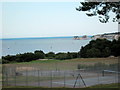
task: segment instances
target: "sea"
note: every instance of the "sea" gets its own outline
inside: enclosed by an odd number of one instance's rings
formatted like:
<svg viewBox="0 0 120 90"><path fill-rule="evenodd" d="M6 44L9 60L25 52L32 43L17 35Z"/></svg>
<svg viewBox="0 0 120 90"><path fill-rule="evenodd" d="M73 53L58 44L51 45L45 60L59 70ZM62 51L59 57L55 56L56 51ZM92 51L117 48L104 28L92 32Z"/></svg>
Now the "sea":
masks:
<svg viewBox="0 0 120 90"><path fill-rule="evenodd" d="M0 56L1 58L1 56L12 55L20 54L28 52L34 52L36 50L41 50L46 53L51 52L57 53L60 52L78 52L81 48L81 46L84 46L89 43L90 39L88 40L74 40L73 37L47 37L45 38L18 38L2 39L0 41L0 45L2 45L2 52Z"/></svg>

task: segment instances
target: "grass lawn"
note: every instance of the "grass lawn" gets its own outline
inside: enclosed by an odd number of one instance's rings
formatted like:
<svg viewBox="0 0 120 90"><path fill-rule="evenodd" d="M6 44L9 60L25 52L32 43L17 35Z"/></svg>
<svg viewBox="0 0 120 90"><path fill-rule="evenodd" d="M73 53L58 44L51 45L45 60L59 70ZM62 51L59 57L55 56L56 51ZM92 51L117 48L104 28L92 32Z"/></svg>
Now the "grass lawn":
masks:
<svg viewBox="0 0 120 90"><path fill-rule="evenodd" d="M2 65L4 66L4 65L9 67L9 66L14 68L17 67L17 70L27 70L25 69L30 70L39 70L37 69L42 70L73 70L77 69L77 65L79 64L84 65L95 65L93 64L100 62L98 63L103 63L109 65L109 64L113 64L118 63L118 58L75 58L77 59L62 60L50 60L52 59L48 60L36 60L29 62L16 63L6 64Z"/></svg>
<svg viewBox="0 0 120 90"><path fill-rule="evenodd" d="M6 86L2 88L44 88L46 87L41 87L29 86Z"/></svg>
<svg viewBox="0 0 120 90"><path fill-rule="evenodd" d="M30 62L24 62L16 63L18 62L14 63L9 63L12 64L29 64L42 63L55 63L59 62L63 63L67 63L80 62L84 64L92 64L98 62L103 62L107 64L118 62L118 58L117 57L115 58L78 58L74 59L62 60L56 60L52 59L46 60L34 60Z"/></svg>
<svg viewBox="0 0 120 90"><path fill-rule="evenodd" d="M112 84L104 84L96 85L88 87L86 88L120 88L120 83L114 83Z"/></svg>
<svg viewBox="0 0 120 90"><path fill-rule="evenodd" d="M120 83L114 83L110 84L106 84L96 85L88 87L85 88L120 88L119 85L120 87ZM47 87L40 87L28 86L7 86L2 88L49 88ZM58 87L56 88L55 86L56 90L58 88L59 89L60 88L64 88L64 87ZM67 88L66 86L65 89L66 88ZM55 87L53 87L53 88L54 88Z"/></svg>

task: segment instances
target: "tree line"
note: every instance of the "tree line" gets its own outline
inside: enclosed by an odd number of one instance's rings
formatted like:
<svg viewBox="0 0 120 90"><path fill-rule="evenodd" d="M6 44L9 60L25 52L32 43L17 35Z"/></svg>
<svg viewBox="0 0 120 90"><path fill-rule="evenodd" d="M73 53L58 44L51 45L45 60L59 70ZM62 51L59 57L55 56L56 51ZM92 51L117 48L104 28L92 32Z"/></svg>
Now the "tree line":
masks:
<svg viewBox="0 0 120 90"><path fill-rule="evenodd" d="M62 53L64 52L56 53L56 54L53 52L44 53L42 50L37 50L32 53L33 52L29 52L21 54L12 55L2 56L2 62L3 64L7 63L16 62L27 62L40 59L49 59L64 60L68 59L81 58L93 58L102 57L117 56L115 57L120 56L120 38L117 40L112 40L112 41L105 39L100 39L92 40L86 45L84 47L82 46L79 52L72 52Z"/></svg>
<svg viewBox="0 0 120 90"><path fill-rule="evenodd" d="M29 62L34 60L43 59L57 59L61 60L70 59L77 58L78 53L76 52L72 52L62 53L62 52L54 54L56 53L52 52L49 52L45 54L42 50L38 50L34 51L34 53L30 52L29 52L22 54L12 55L2 56L2 62L3 64L7 63L18 62Z"/></svg>

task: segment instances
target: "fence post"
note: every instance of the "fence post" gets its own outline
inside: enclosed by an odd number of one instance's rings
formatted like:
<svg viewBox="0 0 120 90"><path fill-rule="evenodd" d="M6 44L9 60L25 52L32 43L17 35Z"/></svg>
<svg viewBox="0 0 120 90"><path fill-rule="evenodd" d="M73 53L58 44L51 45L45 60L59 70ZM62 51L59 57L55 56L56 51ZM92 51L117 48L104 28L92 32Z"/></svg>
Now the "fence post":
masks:
<svg viewBox="0 0 120 90"><path fill-rule="evenodd" d="M42 87L42 82L43 78L42 80L43 76L42 78L43 73L42 75L42 69L40 73L40 78L41 85Z"/></svg>
<svg viewBox="0 0 120 90"><path fill-rule="evenodd" d="M15 85L16 87L16 67L13 68L15 68L14 71L15 75L14 73L14 79Z"/></svg>
<svg viewBox="0 0 120 90"><path fill-rule="evenodd" d="M6 70L6 84L8 87L8 74Z"/></svg>
<svg viewBox="0 0 120 90"><path fill-rule="evenodd" d="M66 79L65 74L66 74L64 70L64 88L66 84Z"/></svg>
<svg viewBox="0 0 120 90"><path fill-rule="evenodd" d="M39 75L39 69L38 71L38 86L40 86L40 75L39 77L40 73Z"/></svg>
<svg viewBox="0 0 120 90"><path fill-rule="evenodd" d="M99 77L99 72L97 72L98 78L98 86L100 84Z"/></svg>
<svg viewBox="0 0 120 90"><path fill-rule="evenodd" d="M5 80L5 75L4 71L5 73L4 66L2 66L2 86L5 86L5 82L4 84Z"/></svg>
<svg viewBox="0 0 120 90"><path fill-rule="evenodd" d="M51 89L52 87L52 70L51 72Z"/></svg>
<svg viewBox="0 0 120 90"><path fill-rule="evenodd" d="M6 69L5 65L3 69L2 67L2 82L3 86L7 86L6 81L7 81L6 78Z"/></svg>
<svg viewBox="0 0 120 90"><path fill-rule="evenodd" d="M28 72L26 68L26 86L28 86Z"/></svg>

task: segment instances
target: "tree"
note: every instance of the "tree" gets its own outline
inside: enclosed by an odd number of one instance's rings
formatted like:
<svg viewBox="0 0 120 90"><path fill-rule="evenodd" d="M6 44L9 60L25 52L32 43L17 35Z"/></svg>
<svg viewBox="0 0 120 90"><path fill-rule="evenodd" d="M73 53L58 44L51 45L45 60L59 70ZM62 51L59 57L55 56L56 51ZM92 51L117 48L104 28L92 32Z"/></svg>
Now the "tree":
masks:
<svg viewBox="0 0 120 90"><path fill-rule="evenodd" d="M22 62L27 62L31 61L35 59L35 55L33 53L29 52L23 54L21 54L21 58Z"/></svg>
<svg viewBox="0 0 120 90"><path fill-rule="evenodd" d="M52 59L55 58L55 53L54 52L50 52L46 54L46 56L48 59Z"/></svg>
<svg viewBox="0 0 120 90"><path fill-rule="evenodd" d="M81 57L85 58L86 56L86 52L85 47L82 46L79 52L79 57Z"/></svg>
<svg viewBox="0 0 120 90"><path fill-rule="evenodd" d="M57 53L55 57L56 59L63 60L67 59L67 53Z"/></svg>
<svg viewBox="0 0 120 90"><path fill-rule="evenodd" d="M65 58L70 59L74 58L73 57L73 55L69 52L67 52L67 57Z"/></svg>
<svg viewBox="0 0 120 90"><path fill-rule="evenodd" d="M111 46L111 54L115 56L120 56L120 36L118 40L113 40Z"/></svg>
<svg viewBox="0 0 120 90"><path fill-rule="evenodd" d="M36 50L34 53L35 57L35 59L44 59L45 57L45 53L44 52L40 50Z"/></svg>
<svg viewBox="0 0 120 90"><path fill-rule="evenodd" d="M46 54L41 50L38 50L34 51L34 53L39 53Z"/></svg>
<svg viewBox="0 0 120 90"><path fill-rule="evenodd" d="M109 47L105 47L105 49L103 49L102 53L101 53L103 57L107 57L111 55L111 51Z"/></svg>
<svg viewBox="0 0 120 90"><path fill-rule="evenodd" d="M113 17L113 22L119 22L120 25L119 18L120 20L120 0L117 1L119 2L87 2L89 1L85 2L80 2L81 6L80 4L79 8L76 8L77 11L82 11L87 12L86 15L89 16L98 16L99 17L99 21L103 23L107 23L109 21L110 15L109 16L110 12L113 12L115 15L114 19Z"/></svg>
<svg viewBox="0 0 120 90"><path fill-rule="evenodd" d="M73 59L74 58L78 58L78 52L70 52L70 53Z"/></svg>
<svg viewBox="0 0 120 90"><path fill-rule="evenodd" d="M93 40L89 42L90 43L83 47L82 45L79 55L80 53L80 57L86 58L91 57L107 57L111 55L111 47L110 49L111 45L112 42L106 39L95 39L97 40Z"/></svg>
<svg viewBox="0 0 120 90"><path fill-rule="evenodd" d="M16 58L16 56L12 55L8 55L6 56L2 56L2 59L7 61L5 61L5 62L9 61L7 62L14 62Z"/></svg>
<svg viewBox="0 0 120 90"><path fill-rule="evenodd" d="M101 53L99 49L93 48L89 49L86 51L86 56L91 58L96 57L100 57Z"/></svg>

